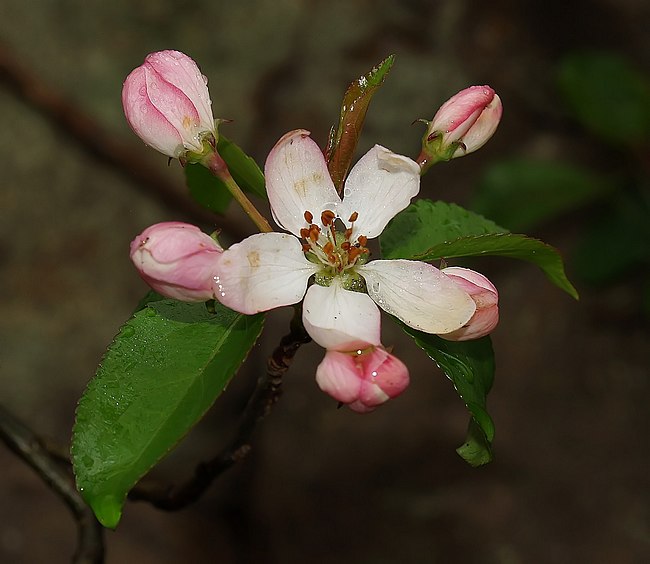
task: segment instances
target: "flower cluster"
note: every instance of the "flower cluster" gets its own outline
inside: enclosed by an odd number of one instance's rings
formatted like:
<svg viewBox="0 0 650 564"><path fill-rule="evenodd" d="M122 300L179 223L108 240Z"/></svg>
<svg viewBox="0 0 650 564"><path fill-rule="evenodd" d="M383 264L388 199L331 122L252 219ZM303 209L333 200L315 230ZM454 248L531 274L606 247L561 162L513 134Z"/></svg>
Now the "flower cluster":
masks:
<svg viewBox="0 0 650 564"><path fill-rule="evenodd" d="M229 308L248 315L302 302L302 322L313 340L328 351L317 369L316 380L322 390L357 412L366 412L402 393L410 379L405 365L382 346L380 308L410 327L451 340L475 339L489 333L498 322L498 291L483 275L464 268L437 268L425 262L408 260L370 260L369 241L379 236L392 218L406 207L419 191L421 171L431 152L416 161L375 144L351 169L340 197L330 176L324 154L305 130L294 130L281 137L269 154L264 169L272 216L284 232L257 233L224 250L215 241L192 226L176 223L159 224L144 231L132 242L131 257L142 277L161 294L185 301L199 301L215 298ZM125 83L123 97L125 112L133 130L152 146L169 156L180 157L184 151L201 151L204 137L215 134L206 83L192 60L176 51L150 55L142 66L132 72ZM493 133L501 113L500 102L490 87L473 87L449 100L432 119L422 151L433 148L450 159L479 148Z"/></svg>

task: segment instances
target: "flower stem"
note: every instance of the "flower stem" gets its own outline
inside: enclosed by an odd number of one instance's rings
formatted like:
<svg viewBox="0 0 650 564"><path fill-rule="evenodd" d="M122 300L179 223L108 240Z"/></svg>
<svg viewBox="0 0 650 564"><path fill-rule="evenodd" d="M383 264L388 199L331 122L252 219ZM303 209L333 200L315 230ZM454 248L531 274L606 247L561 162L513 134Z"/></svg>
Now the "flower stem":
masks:
<svg viewBox="0 0 650 564"><path fill-rule="evenodd" d="M216 151L213 151L201 161L201 164L210 170L212 174L222 180L234 198L246 213L256 225L261 232L272 232L273 229L265 218L261 214L243 192L231 175L226 163Z"/></svg>

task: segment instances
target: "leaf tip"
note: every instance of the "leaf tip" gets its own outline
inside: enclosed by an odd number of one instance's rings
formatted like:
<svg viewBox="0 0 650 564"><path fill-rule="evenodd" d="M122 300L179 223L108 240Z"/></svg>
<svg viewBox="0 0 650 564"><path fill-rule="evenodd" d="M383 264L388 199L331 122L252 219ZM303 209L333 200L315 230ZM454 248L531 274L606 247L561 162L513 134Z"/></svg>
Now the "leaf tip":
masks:
<svg viewBox="0 0 650 564"><path fill-rule="evenodd" d="M100 523L103 526L110 529L115 529L119 523L122 513L123 500L119 500L115 495L109 494L89 500L89 503L97 519Z"/></svg>

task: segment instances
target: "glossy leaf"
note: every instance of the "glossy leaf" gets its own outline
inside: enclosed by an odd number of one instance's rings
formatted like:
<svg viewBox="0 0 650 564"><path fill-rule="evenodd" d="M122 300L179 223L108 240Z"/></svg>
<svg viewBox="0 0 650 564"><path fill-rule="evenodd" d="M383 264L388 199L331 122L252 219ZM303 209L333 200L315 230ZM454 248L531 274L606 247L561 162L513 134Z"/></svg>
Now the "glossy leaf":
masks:
<svg viewBox="0 0 650 564"><path fill-rule="evenodd" d="M230 192L222 180L215 176L206 168L199 164L187 164L185 168L186 183L193 199L202 206L216 213L223 214L227 209L232 199ZM238 146L220 134L217 146L217 150L226 163L233 178L244 191L266 199L265 181L262 171L253 159L245 154Z"/></svg>
<svg viewBox="0 0 650 564"><path fill-rule="evenodd" d="M121 518L122 506L128 492L143 475L176 445L181 438L195 425L225 388L247 355L260 333L263 323L263 315L245 316L234 312L216 303L214 313L210 313L205 304L188 304L166 299L148 303L125 324L110 346L78 405L72 443L72 458L78 487L102 524L113 529Z"/></svg>
<svg viewBox="0 0 650 564"><path fill-rule="evenodd" d="M530 262L541 268L550 281L573 297L578 298L577 292L566 276L562 259L558 251L552 247L538 240L522 235L510 233L505 229L479 215L464 209L456 205L426 200L420 200L410 206L394 218L383 232L380 240L383 257L389 259L400 258L430 262L442 259L477 256L502 256Z"/></svg>
<svg viewBox="0 0 650 564"><path fill-rule="evenodd" d="M581 123L592 132L607 141L625 146L637 146L650 140L650 78L639 70L629 61L613 53L593 52L582 52L566 57L561 63L559 71L559 87L570 109Z"/></svg>
<svg viewBox="0 0 650 564"><path fill-rule="evenodd" d="M336 188L341 193L344 181L351 164L354 154L363 126L367 110L374 94L383 83L394 62L394 55L390 55L369 72L351 83L344 96L341 107L340 119L336 133L332 133L326 150L329 171Z"/></svg>
<svg viewBox="0 0 650 564"><path fill-rule="evenodd" d="M217 150L228 166L232 176L237 183L244 191L266 199L265 179L262 171L253 158L249 156L237 145L225 137L220 132L217 146Z"/></svg>
<svg viewBox="0 0 650 564"><path fill-rule="evenodd" d="M197 203L211 211L220 214L224 214L232 200L232 196L222 180L216 177L206 168L200 164L187 164L184 169L187 185L191 196Z"/></svg>
<svg viewBox="0 0 650 564"><path fill-rule="evenodd" d="M420 332L402 324L404 331L414 338L416 344L423 349L453 383L454 387L469 411L471 416L467 437L464 443L457 450L458 454L472 466L479 466L492 461L491 444L494 438L495 429L493 421L487 411L486 402L487 395L493 384L495 367L493 351L490 338L486 337L477 340L460 342L447 341L435 335Z"/></svg>
<svg viewBox="0 0 650 564"><path fill-rule="evenodd" d="M616 188L616 184L580 167L566 163L538 161L523 159L514 159L495 164L490 167L482 178L476 194L471 203L471 208L477 212L490 218L509 229L522 231L530 229L570 211L590 203L611 192Z"/></svg>

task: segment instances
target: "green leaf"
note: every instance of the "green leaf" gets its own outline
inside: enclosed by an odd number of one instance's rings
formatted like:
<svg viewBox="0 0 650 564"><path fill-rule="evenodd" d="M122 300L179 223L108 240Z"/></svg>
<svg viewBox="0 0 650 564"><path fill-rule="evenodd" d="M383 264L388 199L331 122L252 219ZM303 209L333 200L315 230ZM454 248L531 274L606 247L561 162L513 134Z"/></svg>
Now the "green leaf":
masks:
<svg viewBox="0 0 650 564"><path fill-rule="evenodd" d="M625 146L635 146L650 140L650 80L629 61L613 53L583 52L566 57L561 63L558 76L560 89L569 107L578 119L587 129L607 141Z"/></svg>
<svg viewBox="0 0 650 564"><path fill-rule="evenodd" d="M206 168L200 164L187 164L184 169L187 185L191 196L197 203L211 211L220 214L224 214L232 200L232 196L228 189L221 179L217 178Z"/></svg>
<svg viewBox="0 0 650 564"><path fill-rule="evenodd" d="M493 165L489 168L480 182L478 190L471 203L471 208L481 214L491 218L511 230L523 231L537 226L560 215L590 203L615 189L616 185L589 171L570 164L519 159L513 159Z"/></svg>
<svg viewBox="0 0 650 564"><path fill-rule="evenodd" d="M381 249L383 258L391 259L400 258L411 258L424 253L433 246L460 238L472 235L483 235L493 233L503 233L508 231L490 220L454 204L449 204L441 201L433 202L427 199L420 199L410 205L393 219L384 230L380 237Z"/></svg>
<svg viewBox="0 0 650 564"><path fill-rule="evenodd" d="M342 103L339 124L335 135L331 136L328 144L327 153L328 168L335 186L340 193L342 189L344 180L350 167L351 163L363 126L367 110L373 95L383 83L394 62L394 55L390 55L369 72L351 83L344 96Z"/></svg>
<svg viewBox="0 0 650 564"><path fill-rule="evenodd" d="M530 262L541 268L550 281L573 297L578 299L578 293L566 276L562 259L558 251L552 247L538 240L519 234L511 234L505 229L479 215L453 204L420 200L407 208L392 220L382 234L380 241L383 258L396 259L400 258L430 262L442 259L477 256L502 256Z"/></svg>
<svg viewBox="0 0 650 564"><path fill-rule="evenodd" d="M465 404L471 415L466 442L457 449L458 454L472 466L479 466L492 461L491 444L494 438L495 430L494 424L487 411L486 402L487 395L493 385L495 368L494 355L490 338L486 337L477 340L458 342L445 340L437 336L421 332L401 324L405 332L410 335L418 346L424 350L452 382L457 392Z"/></svg>
<svg viewBox="0 0 650 564"><path fill-rule="evenodd" d="M222 180L215 176L201 164L187 164L185 168L186 183L193 199L202 206L216 213L223 214L227 209L232 199L230 192ZM234 180L244 191L266 199L265 181L262 171L252 158L248 156L235 144L220 134L217 146L217 150L226 163Z"/></svg>
<svg viewBox="0 0 650 564"><path fill-rule="evenodd" d="M253 158L249 156L238 146L220 133L217 146L217 150L228 166L232 176L237 183L244 191L255 195L261 198L266 199L265 179L262 171Z"/></svg>
<svg viewBox="0 0 650 564"><path fill-rule="evenodd" d="M199 420L225 388L247 355L260 333L264 319L262 315L246 316L234 312L216 303L214 313L209 313L205 304L188 304L171 300L151 301L124 325L110 346L78 405L71 452L78 488L102 524L113 529L121 518L122 507L127 493L144 474L174 447Z"/></svg>

